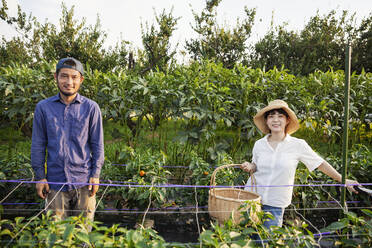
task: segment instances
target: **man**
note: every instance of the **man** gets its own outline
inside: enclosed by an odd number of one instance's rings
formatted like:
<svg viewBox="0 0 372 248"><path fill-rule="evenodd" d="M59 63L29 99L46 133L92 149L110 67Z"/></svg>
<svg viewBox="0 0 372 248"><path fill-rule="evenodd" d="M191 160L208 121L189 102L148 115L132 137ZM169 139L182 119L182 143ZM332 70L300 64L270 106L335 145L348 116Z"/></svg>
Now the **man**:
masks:
<svg viewBox="0 0 372 248"><path fill-rule="evenodd" d="M77 93L84 79L84 71L81 62L73 58L63 58L57 63L54 75L60 93L39 102L36 107L34 115L31 152L31 162L35 175L35 179L44 183L36 183L37 194L46 201L47 210L53 210L56 215L62 219L72 215L79 215L82 211L88 219L93 220L96 202L95 195L98 189L99 185L87 185L87 183L94 184L99 184L99 176L104 160L103 132L101 112L97 103ZM47 168L45 168L45 157L47 149Z"/></svg>

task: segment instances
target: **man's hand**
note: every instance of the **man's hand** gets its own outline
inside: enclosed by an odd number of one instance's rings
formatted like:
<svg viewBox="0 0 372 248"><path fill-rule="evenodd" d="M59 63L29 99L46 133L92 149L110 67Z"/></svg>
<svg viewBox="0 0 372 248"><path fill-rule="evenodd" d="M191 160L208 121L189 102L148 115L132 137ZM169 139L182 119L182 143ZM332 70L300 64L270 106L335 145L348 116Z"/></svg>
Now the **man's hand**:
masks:
<svg viewBox="0 0 372 248"><path fill-rule="evenodd" d="M90 194L90 196L94 196L98 190L99 186L100 185L89 185L88 190L89 188ZM91 177L89 180L89 183L92 184L99 184L99 178L95 178Z"/></svg>
<svg viewBox="0 0 372 248"><path fill-rule="evenodd" d="M47 195L49 192L49 187L48 183L36 183L36 190L38 195L43 199L45 199ZM47 179L40 179L42 180L38 180L41 182L47 182Z"/></svg>
<svg viewBox="0 0 372 248"><path fill-rule="evenodd" d="M244 163L240 165L240 168L245 171L248 172L255 172L256 170L256 165L254 163L244 162Z"/></svg>
<svg viewBox="0 0 372 248"><path fill-rule="evenodd" d="M358 193L358 191L353 187L356 186L359 184L358 182L354 180L346 179L345 182L347 189L353 193L359 194Z"/></svg>

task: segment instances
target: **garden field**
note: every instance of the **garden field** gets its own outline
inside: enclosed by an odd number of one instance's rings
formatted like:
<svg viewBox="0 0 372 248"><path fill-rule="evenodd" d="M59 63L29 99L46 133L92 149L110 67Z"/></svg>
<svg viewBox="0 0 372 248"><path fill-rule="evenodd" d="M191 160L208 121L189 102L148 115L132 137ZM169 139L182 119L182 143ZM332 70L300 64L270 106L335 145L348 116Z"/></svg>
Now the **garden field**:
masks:
<svg viewBox="0 0 372 248"><path fill-rule="evenodd" d="M317 171L310 173L301 163L297 170L292 203L286 210L283 228L276 228L270 232L247 216L238 226L230 220L220 226L210 218L208 212L208 194L211 176L216 167L227 164L238 164L251 159L251 152L254 142L262 136L253 123L252 118L258 110L272 100L281 99L287 101L301 122L301 128L293 136L305 139L315 151L341 172L343 109L345 76L343 71L316 71L306 76L294 76L283 69L261 70L238 65L231 69L224 68L221 64L207 62L178 66L167 72L155 71L141 76L122 70L104 72L88 69L80 93L96 101L101 108L104 120L105 144L105 162L101 176L101 185L97 197L96 221L91 232L86 231L87 226L82 217L75 217L55 223L50 215L42 212L44 202L37 197L33 182L33 174L30 164L30 153L33 113L36 103L42 99L58 93L52 74L55 64L44 62L33 68L14 64L0 69L0 106L2 110L0 114L0 180L0 227L1 245L15 247L76 247L85 244L91 247L317 247L372 247L372 197L361 190L358 195L347 193L347 212L339 203L341 186ZM351 74L348 178L355 179L367 188L372 189L371 117L372 113L372 73ZM247 174L236 168L230 168L217 173L216 184L222 186L243 186L248 178ZM250 240L258 234L265 243L257 243ZM260 219L266 218L263 214L259 214Z"/></svg>

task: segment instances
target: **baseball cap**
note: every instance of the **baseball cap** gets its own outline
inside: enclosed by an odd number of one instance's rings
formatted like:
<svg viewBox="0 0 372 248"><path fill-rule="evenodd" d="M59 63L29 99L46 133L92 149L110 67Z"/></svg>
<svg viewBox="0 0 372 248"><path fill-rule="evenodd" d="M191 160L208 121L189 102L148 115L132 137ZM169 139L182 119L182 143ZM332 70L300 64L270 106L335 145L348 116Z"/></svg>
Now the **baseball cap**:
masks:
<svg viewBox="0 0 372 248"><path fill-rule="evenodd" d="M68 68L76 70L80 72L82 76L83 74L84 76L84 71L82 63L78 60L72 57L66 57L68 58L63 58L59 60L56 66L56 72L63 68Z"/></svg>

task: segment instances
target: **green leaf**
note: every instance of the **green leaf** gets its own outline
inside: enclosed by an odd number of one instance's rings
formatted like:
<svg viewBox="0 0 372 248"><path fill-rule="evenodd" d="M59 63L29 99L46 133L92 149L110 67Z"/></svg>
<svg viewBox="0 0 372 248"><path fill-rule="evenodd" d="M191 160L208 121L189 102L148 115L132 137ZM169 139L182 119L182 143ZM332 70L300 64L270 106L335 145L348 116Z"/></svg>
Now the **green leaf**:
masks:
<svg viewBox="0 0 372 248"><path fill-rule="evenodd" d="M19 246L32 247L35 245L35 241L31 239L33 238L32 237L30 233L30 232L26 231L28 232L23 233L19 239L18 243L21 245Z"/></svg>
<svg viewBox="0 0 372 248"><path fill-rule="evenodd" d="M92 232L90 233L89 234L89 240L94 244L99 241L108 236L106 236L103 234L96 232Z"/></svg>
<svg viewBox="0 0 372 248"><path fill-rule="evenodd" d="M5 90L5 96L7 96L12 93L12 91L11 87L8 86Z"/></svg>
<svg viewBox="0 0 372 248"><path fill-rule="evenodd" d="M199 239L201 239L201 241L207 245L211 245L215 243L214 240L215 242L214 234L211 230L207 230L205 231L200 235Z"/></svg>
<svg viewBox="0 0 372 248"><path fill-rule="evenodd" d="M358 247L358 242L354 241L356 240L348 239L343 239L342 241L342 245L345 247Z"/></svg>
<svg viewBox="0 0 372 248"><path fill-rule="evenodd" d="M193 115L193 111L186 111L188 112L184 112L183 115L188 118L191 119Z"/></svg>
<svg viewBox="0 0 372 248"><path fill-rule="evenodd" d="M155 240L153 242L152 240L151 246L154 248L164 248L169 246L167 245L165 245L163 241Z"/></svg>
<svg viewBox="0 0 372 248"><path fill-rule="evenodd" d="M50 233L47 238L47 242L49 247L54 247L54 245L57 239L57 237L55 233Z"/></svg>
<svg viewBox="0 0 372 248"><path fill-rule="evenodd" d="M149 91L150 90L146 87L144 87L144 90L143 95L146 95Z"/></svg>
<svg viewBox="0 0 372 248"><path fill-rule="evenodd" d="M0 236L7 235L12 236L12 232L8 229L5 229L1 231Z"/></svg>
<svg viewBox="0 0 372 248"><path fill-rule="evenodd" d="M66 228L63 235L63 240L65 241L69 241L71 238L72 237L75 226L74 224L67 224Z"/></svg>
<svg viewBox="0 0 372 248"><path fill-rule="evenodd" d="M320 231L323 231L321 232L326 231L335 231L340 230L348 226L348 224L344 222L336 222L332 223L328 226Z"/></svg>
<svg viewBox="0 0 372 248"><path fill-rule="evenodd" d="M164 193L160 191L158 195L158 201L161 202L165 202L165 197Z"/></svg>
<svg viewBox="0 0 372 248"><path fill-rule="evenodd" d="M233 238L239 237L241 234L237 232L236 232L233 231L229 233L230 237Z"/></svg>
<svg viewBox="0 0 372 248"><path fill-rule="evenodd" d="M369 209L362 209L361 211L365 214L372 218L372 211Z"/></svg>
<svg viewBox="0 0 372 248"><path fill-rule="evenodd" d="M141 230L137 230L133 233L132 240L134 243L137 243L143 240L144 239L144 235L143 237Z"/></svg>
<svg viewBox="0 0 372 248"><path fill-rule="evenodd" d="M226 124L229 128L230 127L232 123L229 119L225 119Z"/></svg>
<svg viewBox="0 0 372 248"><path fill-rule="evenodd" d="M198 137L198 133L194 132L190 132L189 135L191 137L197 139Z"/></svg>
<svg viewBox="0 0 372 248"><path fill-rule="evenodd" d="M49 234L49 231L45 229L46 230L41 230L38 234L37 236L39 241L47 239Z"/></svg>
<svg viewBox="0 0 372 248"><path fill-rule="evenodd" d="M90 244L89 236L88 234L83 232L80 232L76 234L77 239L85 243Z"/></svg>
<svg viewBox="0 0 372 248"><path fill-rule="evenodd" d="M233 243L229 246L232 248L241 248L242 246L241 245L236 243ZM228 244L227 247L229 247Z"/></svg>

